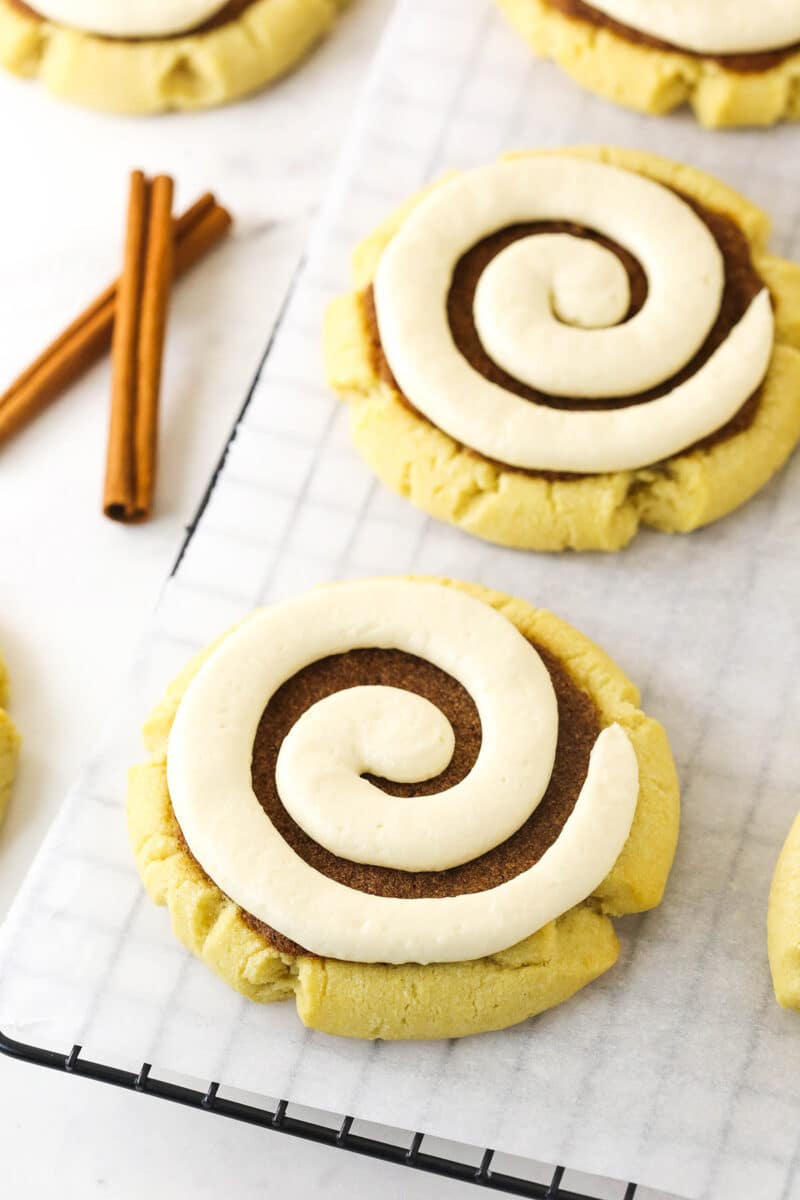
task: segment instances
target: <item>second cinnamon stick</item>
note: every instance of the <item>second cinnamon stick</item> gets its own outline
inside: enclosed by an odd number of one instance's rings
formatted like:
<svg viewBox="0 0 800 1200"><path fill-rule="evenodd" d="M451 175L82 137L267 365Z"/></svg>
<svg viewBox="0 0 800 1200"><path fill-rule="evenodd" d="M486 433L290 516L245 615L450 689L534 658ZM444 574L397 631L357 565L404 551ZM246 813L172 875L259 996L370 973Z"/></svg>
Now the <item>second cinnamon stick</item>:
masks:
<svg viewBox="0 0 800 1200"><path fill-rule="evenodd" d="M161 175L151 182L140 172L133 172L130 188L124 265L119 284L112 350L113 364L112 397L103 511L112 519L129 522L145 520L150 514L154 492L161 368L173 269L172 179Z"/></svg>
<svg viewBox="0 0 800 1200"><path fill-rule="evenodd" d="M117 302L118 281L110 286L38 356L36 360L0 395L0 446L42 412L106 353L111 345ZM214 246L231 229L231 215L207 192L175 221L175 276L179 276L188 270Z"/></svg>

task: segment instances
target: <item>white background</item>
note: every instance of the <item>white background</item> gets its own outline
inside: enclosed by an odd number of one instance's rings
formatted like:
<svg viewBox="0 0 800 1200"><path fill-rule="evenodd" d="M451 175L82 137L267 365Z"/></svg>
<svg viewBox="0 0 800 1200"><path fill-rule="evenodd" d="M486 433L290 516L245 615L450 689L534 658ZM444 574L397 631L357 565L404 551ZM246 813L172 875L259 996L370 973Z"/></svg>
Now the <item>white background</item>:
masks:
<svg viewBox="0 0 800 1200"><path fill-rule="evenodd" d="M117 271L128 169L137 166L176 174L180 208L211 187L239 218L237 238L180 285L169 340L157 518L147 526L126 530L100 516L108 395L108 366L100 366L39 421L0 453L0 649L12 673L12 713L24 736L24 753L14 801L0 838L0 916L5 912L58 805L102 727L105 709L122 682L133 650L254 372L339 144L390 0L360 0L318 54L287 82L248 103L208 114L137 120L103 117L62 106L31 84L0 76L0 390ZM4 1183L19 1200L58 1192L61 1197L218 1196L233 1187L241 1200L263 1195L279 1183L302 1195L447 1198L463 1188L37 1069L4 1060L0 1060L0 1156Z"/></svg>

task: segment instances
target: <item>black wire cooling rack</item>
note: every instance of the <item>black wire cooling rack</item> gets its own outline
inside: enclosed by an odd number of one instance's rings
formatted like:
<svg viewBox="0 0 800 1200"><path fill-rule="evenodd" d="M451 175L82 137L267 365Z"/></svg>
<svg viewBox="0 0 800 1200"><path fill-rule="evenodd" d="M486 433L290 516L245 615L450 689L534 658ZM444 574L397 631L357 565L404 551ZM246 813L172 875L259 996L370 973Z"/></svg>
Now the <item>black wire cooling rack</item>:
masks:
<svg viewBox="0 0 800 1200"><path fill-rule="evenodd" d="M410 1135L408 1145L398 1145L353 1131L354 1117L344 1115L338 1128L291 1115L289 1101L281 1099L271 1108L244 1103L220 1094L222 1085L212 1081L205 1091L159 1079L153 1075L151 1065L145 1062L137 1073L82 1058L82 1048L75 1044L67 1055L10 1039L0 1029L0 1054L21 1061L118 1087L128 1091L159 1098L194 1109L312 1142L476 1186L494 1192L542 1200L594 1200L598 1198L566 1189L562 1184L566 1167L556 1166L549 1181L541 1182L492 1169L495 1151L488 1148L483 1151L479 1165L426 1152L423 1147L426 1134L419 1132ZM635 1200L636 1184L619 1185L625 1189L619 1200Z"/></svg>

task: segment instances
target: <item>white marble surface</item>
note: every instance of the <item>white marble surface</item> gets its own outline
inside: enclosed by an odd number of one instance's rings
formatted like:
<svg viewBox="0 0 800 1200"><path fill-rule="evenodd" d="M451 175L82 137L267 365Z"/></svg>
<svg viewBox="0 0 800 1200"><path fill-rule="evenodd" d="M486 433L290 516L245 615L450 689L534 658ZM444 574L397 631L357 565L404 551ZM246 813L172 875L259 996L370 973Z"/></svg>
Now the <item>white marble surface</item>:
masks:
<svg viewBox="0 0 800 1200"><path fill-rule="evenodd" d="M112 119L60 106L34 86L0 76L0 122L4 167L0 192L0 388L116 273L128 169L136 165L175 173L181 205L211 186L239 217L238 236L180 286L169 341L157 520L144 527L126 530L100 517L108 385L108 365L100 366L44 417L0 453L0 644L13 678L13 714L26 738L19 783L0 841L0 915L5 912L79 763L99 734L107 705L124 678L127 663L251 379L352 108L370 51L391 0L359 0L328 43L299 73L270 93L221 112L153 120ZM18 1200L43 1196L57 1183L60 1197L215 1197L234 1186L240 1200L263 1196L276 1182L300 1196L444 1198L462 1191L460 1187L61 1076L0 1059L0 1162Z"/></svg>

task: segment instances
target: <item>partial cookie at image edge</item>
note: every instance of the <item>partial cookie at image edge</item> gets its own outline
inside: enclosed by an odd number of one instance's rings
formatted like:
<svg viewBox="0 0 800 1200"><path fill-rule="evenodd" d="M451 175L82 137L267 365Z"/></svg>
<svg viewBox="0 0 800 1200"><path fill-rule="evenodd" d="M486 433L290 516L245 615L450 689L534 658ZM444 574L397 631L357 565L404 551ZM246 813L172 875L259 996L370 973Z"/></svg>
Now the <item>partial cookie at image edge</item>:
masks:
<svg viewBox="0 0 800 1200"><path fill-rule="evenodd" d="M545 0L496 0L513 26L538 56L552 60L581 86L608 100L645 114L663 115L688 102L700 123L710 128L769 125L779 121L800 119L800 51L763 71L742 73L726 68L716 60L674 50L658 49L629 40L606 28L601 28L563 13Z"/></svg>
<svg viewBox="0 0 800 1200"><path fill-rule="evenodd" d="M66 101L94 109L125 114L153 114L169 110L190 110L219 106L252 94L291 70L332 27L337 15L350 0L256 0L239 16L206 32L156 40L129 41L92 36L38 19L18 10L7 0L0 0L0 66L18 76L39 79L52 94Z"/></svg>
<svg viewBox="0 0 800 1200"><path fill-rule="evenodd" d="M793 825L778 860L773 878L769 899L768 920L768 946L770 963L776 998L782 1007L800 1010L800 814Z"/></svg>
<svg viewBox="0 0 800 1200"><path fill-rule="evenodd" d="M616 551L628 545L642 525L673 533L687 533L728 515L756 494L789 458L800 437L800 267L768 253L769 219L765 213L720 181L695 168L648 153L601 146L583 146L544 152L587 158L648 176L732 217L748 239L754 264L771 294L775 316L775 341L770 368L762 385L757 411L749 428L707 448L689 450L652 467L570 479L551 479L506 468L459 444L409 405L401 393L378 374L362 298L374 279L381 256L404 220L431 191L420 192L404 203L355 249L353 256L354 291L333 301L327 313L324 342L328 383L349 403L351 434L356 447L384 484L433 516L493 542L521 549L556 551L567 549Z"/></svg>

